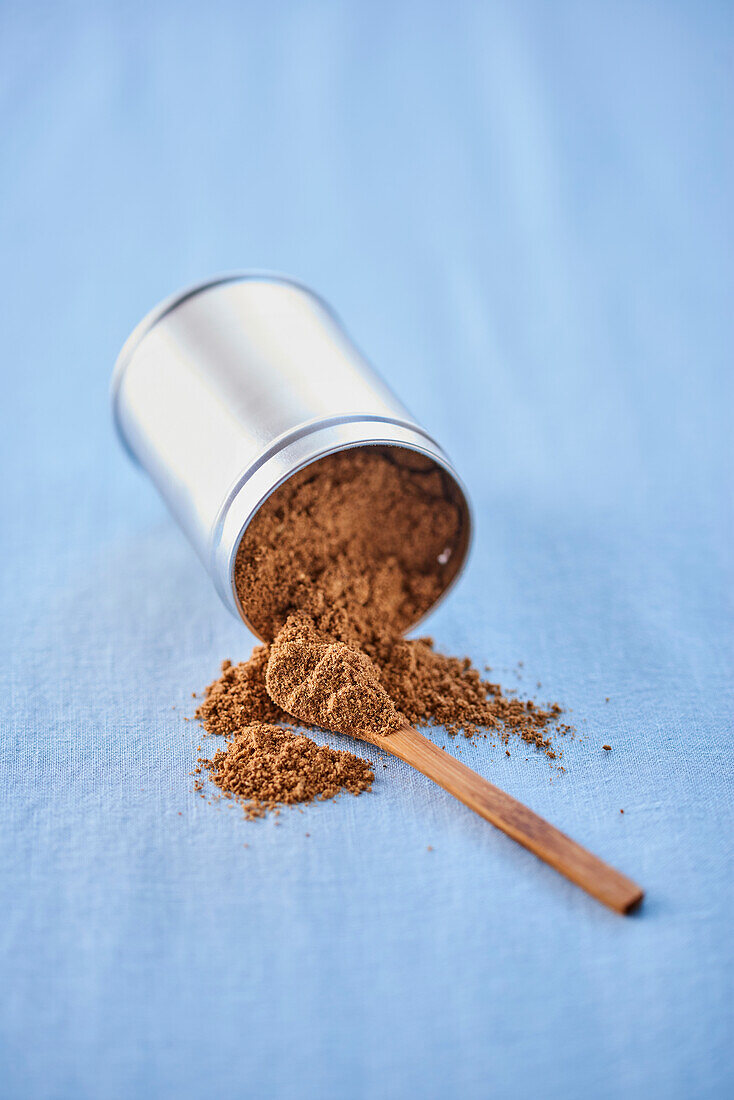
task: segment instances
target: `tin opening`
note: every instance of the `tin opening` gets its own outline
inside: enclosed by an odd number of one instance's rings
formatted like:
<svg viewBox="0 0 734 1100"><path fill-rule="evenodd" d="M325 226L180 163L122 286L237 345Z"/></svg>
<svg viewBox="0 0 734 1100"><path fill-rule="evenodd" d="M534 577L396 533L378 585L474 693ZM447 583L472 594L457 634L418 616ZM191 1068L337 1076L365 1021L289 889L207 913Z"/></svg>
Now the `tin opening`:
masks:
<svg viewBox="0 0 734 1100"><path fill-rule="evenodd" d="M360 611L356 618L385 616L392 628L404 632L416 625L449 589L466 559L470 535L470 514L464 493L452 474L429 456L407 447L368 444L337 450L302 467L279 486L260 504L241 536L234 564L234 589L243 618L260 638L270 641L292 611L308 609L321 616L348 614L350 608Z"/></svg>

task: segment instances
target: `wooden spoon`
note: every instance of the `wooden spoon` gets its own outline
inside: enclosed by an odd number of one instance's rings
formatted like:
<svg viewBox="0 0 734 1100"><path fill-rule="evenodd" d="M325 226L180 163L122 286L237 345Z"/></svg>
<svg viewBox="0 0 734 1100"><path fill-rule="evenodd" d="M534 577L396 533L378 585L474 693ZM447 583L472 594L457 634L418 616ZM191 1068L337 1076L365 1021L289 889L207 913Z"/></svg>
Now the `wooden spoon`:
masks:
<svg viewBox="0 0 734 1100"><path fill-rule="evenodd" d="M408 724L388 736L367 739L419 771L607 906L621 914L628 914L643 900L644 892L634 881L604 862L514 798L489 782L440 748Z"/></svg>
<svg viewBox="0 0 734 1100"><path fill-rule="evenodd" d="M271 646L266 675L266 686L271 698L290 714L307 723L366 740L417 769L455 797L609 907L620 913L628 913L644 898L642 889L520 803L434 744L402 719L381 683L377 669L362 652L320 636L306 616L292 615Z"/></svg>

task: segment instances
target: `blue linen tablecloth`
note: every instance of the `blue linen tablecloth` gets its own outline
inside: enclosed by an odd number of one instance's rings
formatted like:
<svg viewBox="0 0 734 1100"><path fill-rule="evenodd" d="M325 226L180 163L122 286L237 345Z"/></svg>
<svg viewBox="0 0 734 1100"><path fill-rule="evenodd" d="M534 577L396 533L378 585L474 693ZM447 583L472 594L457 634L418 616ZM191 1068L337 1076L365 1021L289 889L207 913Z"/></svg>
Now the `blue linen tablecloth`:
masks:
<svg viewBox="0 0 734 1100"><path fill-rule="evenodd" d="M0 7L2 400L2 697L0 1094L12 1098L271 1097L721 1097L732 1094L732 598L731 575L732 5L721 4L216 3L4 4ZM563 701L586 738L567 744L567 774L553 778L543 758L460 742L461 758L641 882L649 895L637 917L617 918L415 773L365 746L378 771L374 792L248 824L234 806L217 810L190 793L199 729L183 719L223 658L244 659L253 641L225 609L150 485L128 462L112 433L107 401L108 374L127 332L161 296L209 274L241 267L281 269L307 281L329 300L404 401L444 444L469 486L479 521L474 555L461 586L428 623L443 649L492 665L500 679Z"/></svg>

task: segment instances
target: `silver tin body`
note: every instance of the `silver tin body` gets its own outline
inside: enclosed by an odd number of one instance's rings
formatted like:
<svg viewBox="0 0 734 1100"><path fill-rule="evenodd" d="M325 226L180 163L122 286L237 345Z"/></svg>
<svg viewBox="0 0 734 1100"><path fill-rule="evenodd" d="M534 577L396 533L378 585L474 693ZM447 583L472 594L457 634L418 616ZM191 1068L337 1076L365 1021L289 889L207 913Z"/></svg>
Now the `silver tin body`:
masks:
<svg viewBox="0 0 734 1100"><path fill-rule="evenodd" d="M122 349L113 373L112 398L115 422L124 445L148 473L200 557L226 606L252 628L240 605L234 585L234 565L239 543L249 522L268 496L298 470L329 453L360 445L402 446L428 457L449 474L461 503L466 529L460 552L463 564L468 548L472 521L465 492L445 453L413 418L349 340L334 314L312 291L292 280L274 275L238 274L199 285L165 301L140 323Z"/></svg>

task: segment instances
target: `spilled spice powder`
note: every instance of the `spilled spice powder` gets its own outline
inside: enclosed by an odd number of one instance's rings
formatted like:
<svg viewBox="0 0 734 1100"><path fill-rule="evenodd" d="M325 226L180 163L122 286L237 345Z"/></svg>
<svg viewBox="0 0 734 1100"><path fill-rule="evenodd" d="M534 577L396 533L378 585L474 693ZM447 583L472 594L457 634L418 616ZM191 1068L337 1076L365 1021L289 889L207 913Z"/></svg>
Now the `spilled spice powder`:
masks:
<svg viewBox="0 0 734 1100"><path fill-rule="evenodd" d="M235 735L226 748L217 752L211 760L199 759L199 774L206 771L223 796L238 801L249 819L260 817L281 806L335 798L342 790L357 795L370 789L375 776L369 764L349 752L316 745L309 737L275 725L255 723L244 727Z"/></svg>
<svg viewBox="0 0 734 1100"><path fill-rule="evenodd" d="M220 678L208 687L196 714L208 732L238 739L245 727L314 725L364 737L388 735L405 720L416 726L443 726L450 735L487 736L507 746L514 737L544 753L552 763L559 757L551 735L572 730L558 721L562 712L558 703L542 707L504 692L500 685L483 678L470 660L437 653L432 638L405 639L402 634L437 601L455 575L468 532L454 483L428 459L399 448L366 447L333 454L307 467L274 492L251 522L239 547L235 568L237 594L248 619L267 643L256 647L249 660L234 666L225 661ZM227 763L228 784L234 784L237 769L250 763L240 752ZM225 757L217 753L212 778L221 771Z"/></svg>
<svg viewBox="0 0 734 1100"><path fill-rule="evenodd" d="M257 646L247 661L233 666L229 660L223 662L220 678L207 687L204 699L195 712L209 734L229 737L254 722L293 725L293 719L271 700L266 688L265 677L269 653L269 646Z"/></svg>

